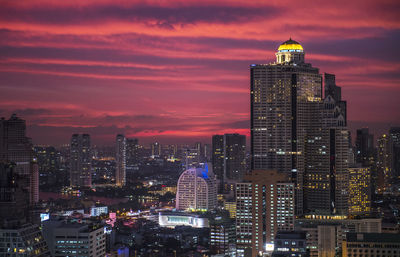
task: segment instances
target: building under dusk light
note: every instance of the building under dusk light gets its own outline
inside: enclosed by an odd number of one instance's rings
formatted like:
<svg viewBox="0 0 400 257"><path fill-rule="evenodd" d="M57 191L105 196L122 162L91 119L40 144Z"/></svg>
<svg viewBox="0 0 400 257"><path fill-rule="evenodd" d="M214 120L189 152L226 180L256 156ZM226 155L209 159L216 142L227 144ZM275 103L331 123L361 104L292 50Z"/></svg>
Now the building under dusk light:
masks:
<svg viewBox="0 0 400 257"><path fill-rule="evenodd" d="M217 187L215 177L213 173L206 168L192 168L187 170L183 172L179 178L177 185L176 202L176 209L179 210L211 210L215 208L217 204Z"/></svg>

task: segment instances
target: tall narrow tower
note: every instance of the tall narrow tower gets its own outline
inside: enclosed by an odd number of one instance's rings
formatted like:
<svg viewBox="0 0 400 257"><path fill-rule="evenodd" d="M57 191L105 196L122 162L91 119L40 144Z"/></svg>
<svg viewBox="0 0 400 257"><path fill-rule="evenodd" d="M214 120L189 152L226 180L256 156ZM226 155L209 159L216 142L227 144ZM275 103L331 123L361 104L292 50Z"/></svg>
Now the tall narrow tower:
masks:
<svg viewBox="0 0 400 257"><path fill-rule="evenodd" d="M347 211L346 185L347 175L348 141L348 132L346 128L346 102L341 100L341 90L335 83L335 76L331 74L325 74L325 100L321 91L323 82L319 69L305 62L305 53L303 47L296 41L290 39L280 45L276 54L276 62L268 64L254 64L250 65L251 89L251 170L276 170L280 172L288 173L296 189L296 213L320 211L330 213L343 212Z"/></svg>
<svg viewBox="0 0 400 257"><path fill-rule="evenodd" d="M250 68L251 84L251 152L252 158L251 169L273 170L289 173L292 181L296 183L296 205L298 214L303 213L303 175L305 171L305 150L307 137L314 128L313 120L322 100L322 77L318 69L305 62L305 54L302 46L297 42L291 39L280 45L276 54L276 62L271 64L252 64Z"/></svg>
<svg viewBox="0 0 400 257"><path fill-rule="evenodd" d="M71 139L70 152L70 182L71 186L80 186L91 187L91 159L92 161L91 150L90 135L86 134L73 134Z"/></svg>
<svg viewBox="0 0 400 257"><path fill-rule="evenodd" d="M116 185L121 187L126 185L126 139L124 135L119 134L116 138Z"/></svg>

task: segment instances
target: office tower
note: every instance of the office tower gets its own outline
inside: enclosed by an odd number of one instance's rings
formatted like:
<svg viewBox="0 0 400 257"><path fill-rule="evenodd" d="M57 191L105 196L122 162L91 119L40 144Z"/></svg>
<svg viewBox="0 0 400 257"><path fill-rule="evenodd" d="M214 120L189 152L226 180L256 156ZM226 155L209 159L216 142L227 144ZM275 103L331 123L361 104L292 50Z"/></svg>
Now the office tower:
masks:
<svg viewBox="0 0 400 257"><path fill-rule="evenodd" d="M349 143L350 137L349 132L346 127L346 101L341 100L341 88L335 84L335 75L325 73L324 79L325 83L325 97L319 110L311 114L311 123L308 132L305 150L305 173L303 178L304 188L304 209L306 213L312 212L322 214L347 214L348 210L348 185Z"/></svg>
<svg viewBox="0 0 400 257"><path fill-rule="evenodd" d="M276 62L271 64L252 64L250 68L251 86L251 169L271 169L290 174L292 182L296 184L296 212L300 215L305 212L322 211L328 213L347 212L347 196L348 134L346 126L346 102L341 100L341 90L335 83L335 77L331 74L325 74L325 99L322 98L322 77L318 69L304 62L305 53L302 46L297 42L290 39L280 45L276 54Z"/></svg>
<svg viewBox="0 0 400 257"><path fill-rule="evenodd" d="M90 135L86 134L73 134L71 139L70 152L70 186L80 186L91 187L91 159L92 161L91 152L91 148Z"/></svg>
<svg viewBox="0 0 400 257"><path fill-rule="evenodd" d="M176 202L176 209L181 210L193 209L196 210L211 210L215 208L217 204L217 191L215 177L213 173L206 168L191 168L183 172L179 178L177 185Z"/></svg>
<svg viewBox="0 0 400 257"><path fill-rule="evenodd" d="M224 169L224 151L225 153L224 144L224 136L222 135L214 135L212 138L212 159L213 171L220 183L219 186L218 191L222 191L223 187Z"/></svg>
<svg viewBox="0 0 400 257"><path fill-rule="evenodd" d="M343 244L341 256L346 257L362 257L369 256L392 257L400 257L400 236L395 234L379 233L347 233L346 238L343 242Z"/></svg>
<svg viewBox="0 0 400 257"><path fill-rule="evenodd" d="M199 147L199 145L195 145L194 147L188 147L182 150L184 151L183 162L185 164L185 168L188 169L191 167L197 167L200 165L201 161L201 150Z"/></svg>
<svg viewBox="0 0 400 257"><path fill-rule="evenodd" d="M392 165L392 149L390 143L390 138L388 135L384 134L377 140L377 159L376 164L378 176L378 180L377 187L378 192L383 192L389 187L391 182L392 170L391 171Z"/></svg>
<svg viewBox="0 0 400 257"><path fill-rule="evenodd" d="M52 256L79 256L96 257L105 256L106 239L103 226L96 224L68 223L64 221L54 220L50 220L43 222L43 235L46 241Z"/></svg>
<svg viewBox="0 0 400 257"><path fill-rule="evenodd" d="M236 184L237 202L236 226L237 244L237 250L238 256L247 256L250 248L252 253L251 256L255 256L260 252L264 252L270 250L269 246L273 245L276 233L279 231L290 231L294 229L295 206L294 199L295 190L294 183L289 182L290 177L287 173L283 173L271 170L253 170L252 173L245 176L245 182Z"/></svg>
<svg viewBox="0 0 400 257"><path fill-rule="evenodd" d="M0 240L1 244L0 249L0 256L10 256L33 257L46 257L50 256L50 252L38 226L30 224L26 224L15 228L0 228Z"/></svg>
<svg viewBox="0 0 400 257"><path fill-rule="evenodd" d="M209 224L210 228L210 250L212 254L222 254L232 256L235 252L236 231L234 219L230 219L228 215L219 215L212 219L211 219Z"/></svg>
<svg viewBox="0 0 400 257"><path fill-rule="evenodd" d="M116 138L116 185L120 187L125 186L126 182L126 139L124 135L119 134Z"/></svg>
<svg viewBox="0 0 400 257"><path fill-rule="evenodd" d="M331 107L337 107L335 111L335 116L337 117L342 114L343 122L346 123L342 125L346 126L347 124L347 102L342 100L341 93L341 87L337 86L336 84L335 75L333 74L325 73L324 76L324 98L326 99L331 97L334 101L333 102L329 101L329 102L335 104Z"/></svg>
<svg viewBox="0 0 400 257"><path fill-rule="evenodd" d="M395 178L399 178L400 176L400 127L391 127L389 131L391 149L392 159L392 168L391 166L392 172L392 177Z"/></svg>
<svg viewBox="0 0 400 257"><path fill-rule="evenodd" d="M230 182L228 181L240 181L243 177L246 171L246 139L245 135L233 134L226 134L222 135L214 135L212 139L213 154L212 156L213 166L213 170L217 177L220 183L220 190L224 188L225 184Z"/></svg>
<svg viewBox="0 0 400 257"><path fill-rule="evenodd" d="M34 158L34 159L31 163L31 173L30 186L31 190L30 197L30 203L35 204L39 202L39 167L36 158Z"/></svg>
<svg viewBox="0 0 400 257"><path fill-rule="evenodd" d="M369 167L350 167L349 170L349 215L358 215L369 214L371 210L371 173Z"/></svg>
<svg viewBox="0 0 400 257"><path fill-rule="evenodd" d="M26 207L29 205L29 192L22 182L19 178L20 178L16 171L16 164L9 162L0 162L0 227L9 226L7 225L25 223L28 215L28 211Z"/></svg>
<svg viewBox="0 0 400 257"><path fill-rule="evenodd" d="M307 257L308 255L306 247L307 247L306 240L307 234L303 231L278 231L275 239L274 246L274 250L271 257Z"/></svg>
<svg viewBox="0 0 400 257"><path fill-rule="evenodd" d="M161 157L161 144L157 142L153 143L151 145L151 155L153 158L156 157Z"/></svg>
<svg viewBox="0 0 400 257"><path fill-rule="evenodd" d="M138 170L140 156L139 155L140 145L139 147L138 139L136 138L126 138L126 169L127 173L131 173L136 170Z"/></svg>
<svg viewBox="0 0 400 257"><path fill-rule="evenodd" d="M33 153L32 144L30 138L26 137L26 122L13 114L8 121L1 117L0 124L0 161L5 162L11 162L16 164L14 168L15 172L18 176L18 184L23 188L29 192L28 199L33 200L37 198L30 196L32 195L37 195L39 191L37 180L31 181L33 179L37 179L37 177L32 175L33 170L32 164L34 151ZM35 205L34 201L28 203L31 205Z"/></svg>
<svg viewBox="0 0 400 257"><path fill-rule="evenodd" d="M356 163L360 163L364 166L370 166L373 162L374 149L373 140L373 135L369 133L369 129L367 128L363 128L361 129L357 129L356 142L355 140L356 150Z"/></svg>
<svg viewBox="0 0 400 257"><path fill-rule="evenodd" d="M65 171L65 166L66 158L62 155L60 151L51 146L47 147L39 146L34 146L34 156L36 157L37 163L39 167L40 181L41 184L52 185L58 184L63 186L67 185L69 179L69 175Z"/></svg>
<svg viewBox="0 0 400 257"><path fill-rule="evenodd" d="M203 151L204 161L207 162L212 162L212 145L208 144L204 144Z"/></svg>

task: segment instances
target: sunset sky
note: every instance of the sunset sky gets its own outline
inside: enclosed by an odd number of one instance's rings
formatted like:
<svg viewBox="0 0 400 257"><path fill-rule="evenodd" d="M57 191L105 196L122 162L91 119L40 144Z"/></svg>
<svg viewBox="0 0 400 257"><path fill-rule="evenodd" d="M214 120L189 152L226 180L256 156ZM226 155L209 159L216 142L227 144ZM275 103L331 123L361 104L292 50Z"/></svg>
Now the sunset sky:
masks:
<svg viewBox="0 0 400 257"><path fill-rule="evenodd" d="M275 60L274 54L280 43L291 37L302 44L306 53L306 61L320 68L321 73L336 73L337 84L342 87L342 95L348 102L348 116L351 129L367 126L377 135L400 123L400 2L396 0L313 1L302 0L250 1L246 0L230 1L131 1L105 0L87 1L83 0L55 1L42 0L30 1L0 1L0 115L8 118L13 112L27 121L29 134L37 144L57 144L68 143L72 133L90 133L95 144L111 144L118 132L130 137L138 137L143 144L157 140L166 143L179 142L210 141L212 134L236 132L249 135L249 65L253 63L269 63Z"/></svg>

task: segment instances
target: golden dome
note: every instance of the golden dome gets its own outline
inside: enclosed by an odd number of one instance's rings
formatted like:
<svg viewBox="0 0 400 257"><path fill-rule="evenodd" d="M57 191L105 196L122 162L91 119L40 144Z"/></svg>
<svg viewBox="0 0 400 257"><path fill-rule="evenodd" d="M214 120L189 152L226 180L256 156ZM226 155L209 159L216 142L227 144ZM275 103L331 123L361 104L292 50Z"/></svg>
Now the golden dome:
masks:
<svg viewBox="0 0 400 257"><path fill-rule="evenodd" d="M278 52L291 51L299 52L303 52L303 48L299 43L295 41L290 38L290 39L281 44L278 49Z"/></svg>

